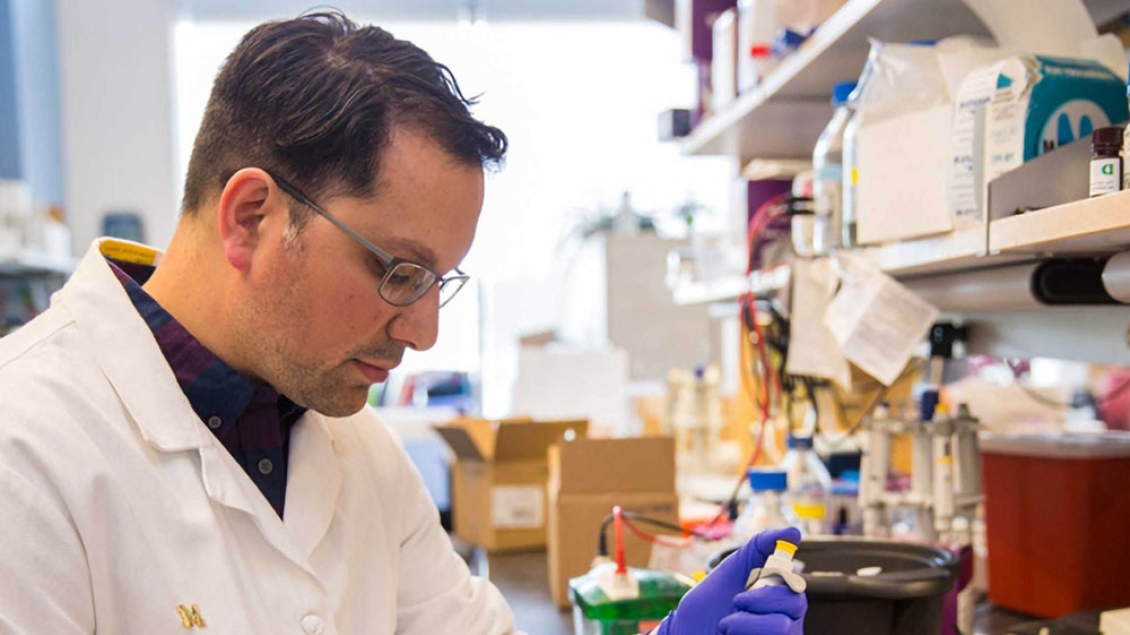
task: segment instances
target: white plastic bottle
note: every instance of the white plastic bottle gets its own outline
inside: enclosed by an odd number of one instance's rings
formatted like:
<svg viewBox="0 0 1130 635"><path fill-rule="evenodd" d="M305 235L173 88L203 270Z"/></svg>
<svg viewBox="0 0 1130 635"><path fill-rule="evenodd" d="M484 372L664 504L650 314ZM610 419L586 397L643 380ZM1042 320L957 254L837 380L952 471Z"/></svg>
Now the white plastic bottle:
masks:
<svg viewBox="0 0 1130 635"><path fill-rule="evenodd" d="M843 154L844 132L853 111L847 98L856 87L856 81L837 83L833 89L832 104L835 109L831 120L818 139L813 154L814 181L813 185L814 213L813 245L816 255L827 255L842 244L843 180Z"/></svg>
<svg viewBox="0 0 1130 635"><path fill-rule="evenodd" d="M843 248L853 248L857 246L857 193L856 189L858 181L858 131L860 124L860 119L858 111L853 111L845 127L843 139L842 162L842 181L841 228L840 243Z"/></svg>
<svg viewBox="0 0 1130 635"><path fill-rule="evenodd" d="M769 529L778 529L788 527L799 527L803 530L798 519L787 501L786 493L788 484L787 473L782 470L749 469L749 478L752 494L745 508L734 524L732 538L735 544L741 545L760 532Z"/></svg>
<svg viewBox="0 0 1130 635"><path fill-rule="evenodd" d="M780 27L778 16L778 0L739 0L737 4L738 12L738 41L737 82L739 95L753 90L761 82L771 69L772 60L762 53L754 55L754 49L763 52L768 50Z"/></svg>
<svg viewBox="0 0 1130 635"><path fill-rule="evenodd" d="M802 531L810 535L827 535L831 533L831 520L830 516L832 484L830 474L813 449L811 437L790 437L788 441L788 450L781 466L786 471L788 483L788 496L794 512L801 522Z"/></svg>
<svg viewBox="0 0 1130 635"><path fill-rule="evenodd" d="M873 42L868 58L856 87L848 98L852 112L848 121L845 125L842 144L842 184L841 247L852 248L857 246L857 230L858 208L857 185L859 180L858 167L858 133L861 123L863 97L869 80L876 70L883 46L881 42Z"/></svg>

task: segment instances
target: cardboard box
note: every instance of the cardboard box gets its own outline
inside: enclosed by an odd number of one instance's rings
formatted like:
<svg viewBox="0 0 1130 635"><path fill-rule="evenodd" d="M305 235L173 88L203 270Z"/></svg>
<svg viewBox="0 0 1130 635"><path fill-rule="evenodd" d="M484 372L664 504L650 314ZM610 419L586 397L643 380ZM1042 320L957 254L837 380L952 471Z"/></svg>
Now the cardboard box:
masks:
<svg viewBox="0 0 1130 635"><path fill-rule="evenodd" d="M549 487L548 568L550 592L558 608L569 607L568 581L587 572L597 551L601 523L614 506L671 523L678 523L678 500L675 488L675 440L671 437L645 437L625 439L578 439L552 446L549 451ZM629 566L647 567L651 553L651 544L625 530L625 552ZM614 550L614 535L609 527L608 548ZM646 526L648 532L671 535Z"/></svg>
<svg viewBox="0 0 1130 635"><path fill-rule="evenodd" d="M953 226L946 199L947 190L946 171L948 164L952 112L950 105L946 104L921 111L904 114L861 127L859 131L857 181L857 239L862 244L877 244L949 232Z"/></svg>
<svg viewBox="0 0 1130 635"><path fill-rule="evenodd" d="M481 546L491 553L539 548L546 546L546 516L547 448L571 430L578 438L586 435L588 422L584 420L549 421L516 420L498 421L463 419L435 428L458 458L452 469L452 511L455 536L466 543Z"/></svg>

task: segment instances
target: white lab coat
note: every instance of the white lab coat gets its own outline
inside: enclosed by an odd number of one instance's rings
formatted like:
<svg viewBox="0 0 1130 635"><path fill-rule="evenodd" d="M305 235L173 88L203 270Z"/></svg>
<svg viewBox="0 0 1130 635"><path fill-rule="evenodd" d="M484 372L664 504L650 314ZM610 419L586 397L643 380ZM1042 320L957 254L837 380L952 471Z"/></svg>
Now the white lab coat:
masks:
<svg viewBox="0 0 1130 635"><path fill-rule="evenodd" d="M0 343L0 633L66 635L82 633L155 635L199 630L219 634L498 634L514 632L512 613L494 585L472 576L451 546L419 476L401 448L370 410L339 420L308 411L292 429L284 522L191 408L148 329L99 252L100 241L93 246L48 311Z"/></svg>

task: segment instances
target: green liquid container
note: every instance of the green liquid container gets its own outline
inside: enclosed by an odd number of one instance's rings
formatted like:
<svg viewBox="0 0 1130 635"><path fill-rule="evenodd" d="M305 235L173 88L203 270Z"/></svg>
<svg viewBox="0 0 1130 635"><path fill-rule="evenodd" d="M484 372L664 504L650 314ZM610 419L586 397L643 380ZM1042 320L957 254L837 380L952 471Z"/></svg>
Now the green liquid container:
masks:
<svg viewBox="0 0 1130 635"><path fill-rule="evenodd" d="M634 635L647 632L658 625L667 614L678 606L679 601L694 584L692 580L681 575L655 570L630 568L630 571L639 584L639 596L632 599L610 600L600 588L598 576L592 572L569 580L570 593L574 606L575 635Z"/></svg>

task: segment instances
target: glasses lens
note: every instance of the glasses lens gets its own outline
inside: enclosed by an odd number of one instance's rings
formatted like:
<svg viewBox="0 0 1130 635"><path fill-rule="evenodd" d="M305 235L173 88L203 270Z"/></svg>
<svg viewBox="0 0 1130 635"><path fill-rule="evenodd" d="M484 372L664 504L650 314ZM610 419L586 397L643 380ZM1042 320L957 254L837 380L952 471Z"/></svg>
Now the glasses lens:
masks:
<svg viewBox="0 0 1130 635"><path fill-rule="evenodd" d="M410 263L398 263L385 277L380 288L380 293L383 299L393 305L402 306L410 304L418 299L426 293L436 281L435 274L423 267Z"/></svg>
<svg viewBox="0 0 1130 635"><path fill-rule="evenodd" d="M468 276L458 276L443 280L440 285L440 307L446 305L464 286L468 280Z"/></svg>

